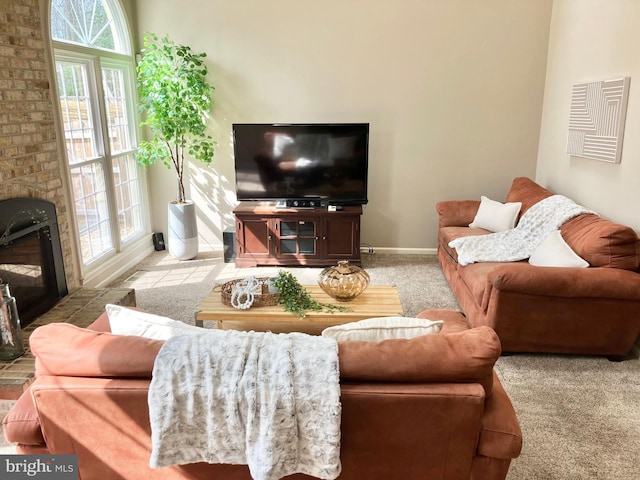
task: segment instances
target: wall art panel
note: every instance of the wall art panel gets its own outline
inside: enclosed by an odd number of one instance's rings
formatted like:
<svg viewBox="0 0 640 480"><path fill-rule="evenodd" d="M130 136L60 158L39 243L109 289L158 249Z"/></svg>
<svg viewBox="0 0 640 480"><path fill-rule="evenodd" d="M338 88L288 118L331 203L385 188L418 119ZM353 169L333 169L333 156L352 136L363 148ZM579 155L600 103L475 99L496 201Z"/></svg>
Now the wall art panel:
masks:
<svg viewBox="0 0 640 480"><path fill-rule="evenodd" d="M568 138L567 143L567 153L573 156L599 160L614 163L620 163L621 159L623 137L626 114L630 77L576 84L573 88L571 102Z"/></svg>

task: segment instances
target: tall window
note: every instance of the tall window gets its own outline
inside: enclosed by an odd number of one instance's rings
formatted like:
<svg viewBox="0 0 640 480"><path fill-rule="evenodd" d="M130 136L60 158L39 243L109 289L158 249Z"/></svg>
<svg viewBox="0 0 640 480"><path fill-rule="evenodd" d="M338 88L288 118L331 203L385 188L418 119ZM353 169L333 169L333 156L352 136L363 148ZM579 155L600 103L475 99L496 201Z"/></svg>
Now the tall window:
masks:
<svg viewBox="0 0 640 480"><path fill-rule="evenodd" d="M85 266L89 266L126 248L129 243L144 233L141 185L133 154L137 146L133 88L135 71L134 60L122 8L117 0L51 0L51 35L53 40L58 93L62 116L82 260Z"/></svg>

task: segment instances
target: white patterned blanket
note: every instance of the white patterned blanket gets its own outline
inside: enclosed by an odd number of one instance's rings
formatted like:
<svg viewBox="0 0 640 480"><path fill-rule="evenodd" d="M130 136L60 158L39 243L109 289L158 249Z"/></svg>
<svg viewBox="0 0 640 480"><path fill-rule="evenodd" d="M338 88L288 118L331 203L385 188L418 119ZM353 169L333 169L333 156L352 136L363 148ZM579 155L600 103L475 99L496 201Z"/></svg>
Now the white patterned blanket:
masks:
<svg viewBox="0 0 640 480"><path fill-rule="evenodd" d="M565 196L559 195L553 195L536 203L523 214L515 228L511 230L484 235L462 237L449 241L449 246L456 249L459 265L465 265L476 262L506 262L517 261L529 258L539 244L551 233L571 218L584 213L596 213L577 204Z"/></svg>
<svg viewBox="0 0 640 480"><path fill-rule="evenodd" d="M152 451L150 462L152 468L197 462L247 464L254 480L274 480L293 473L300 472L323 479L334 479L340 474L340 427L341 411L337 344L334 340L300 333L276 334L261 332L213 331L202 335L177 336L167 340L156 358L148 397L152 437Z"/></svg>

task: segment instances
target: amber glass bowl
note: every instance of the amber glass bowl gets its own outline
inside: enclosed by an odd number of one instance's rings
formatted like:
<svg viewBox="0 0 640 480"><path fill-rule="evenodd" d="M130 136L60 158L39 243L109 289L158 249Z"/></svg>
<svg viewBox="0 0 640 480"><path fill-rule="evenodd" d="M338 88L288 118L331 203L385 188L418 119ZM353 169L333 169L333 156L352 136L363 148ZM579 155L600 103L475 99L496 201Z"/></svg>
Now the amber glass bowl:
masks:
<svg viewBox="0 0 640 480"><path fill-rule="evenodd" d="M363 269L355 265L351 265L347 260L339 261L337 265L328 267L322 270L318 278L318 283L324 292L336 299L340 301L349 301L355 298L363 292L369 286L370 280L368 273Z"/></svg>

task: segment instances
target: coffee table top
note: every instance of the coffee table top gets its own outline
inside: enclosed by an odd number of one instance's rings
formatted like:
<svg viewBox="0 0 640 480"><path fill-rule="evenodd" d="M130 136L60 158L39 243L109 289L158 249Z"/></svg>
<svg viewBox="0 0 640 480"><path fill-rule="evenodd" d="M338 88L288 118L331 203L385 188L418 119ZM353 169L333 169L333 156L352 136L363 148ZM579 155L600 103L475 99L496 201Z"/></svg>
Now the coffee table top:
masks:
<svg viewBox="0 0 640 480"><path fill-rule="evenodd" d="M200 323L205 320L216 321L218 328L243 330L270 331L277 333L296 331L314 334L318 334L327 327L374 317L397 316L402 316L403 311L397 289L392 286L370 286L359 296L348 302L341 302L324 293L318 285L304 285L311 297L319 302L343 306L349 311L331 313L323 312L308 312L304 319L300 319L296 316L283 310L280 305L256 307L244 310L236 309L222 303L220 291L213 291L205 298L196 314L196 322Z"/></svg>

